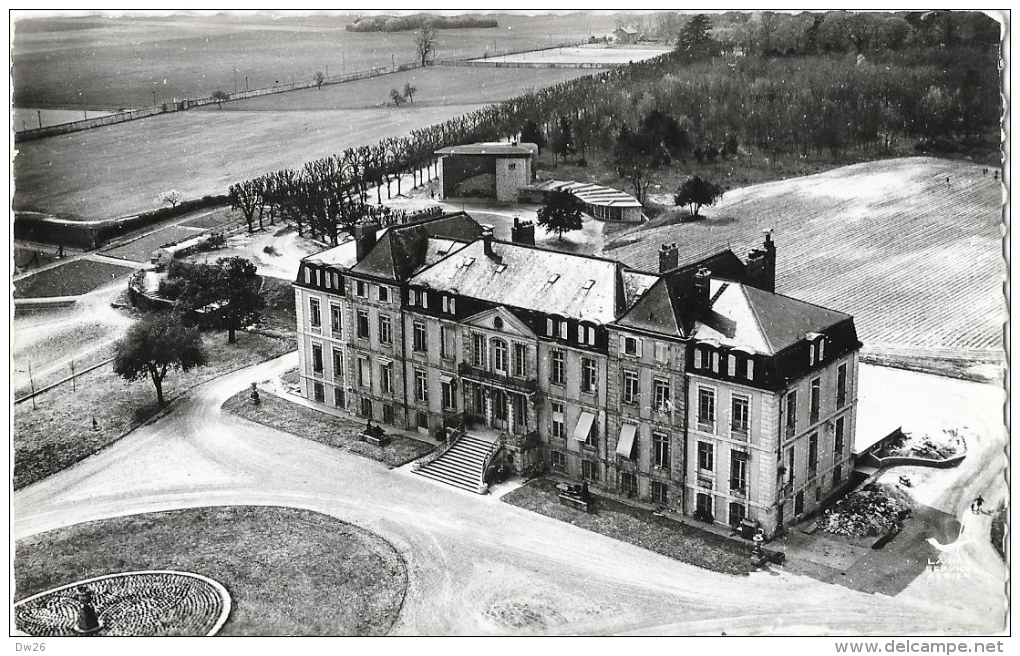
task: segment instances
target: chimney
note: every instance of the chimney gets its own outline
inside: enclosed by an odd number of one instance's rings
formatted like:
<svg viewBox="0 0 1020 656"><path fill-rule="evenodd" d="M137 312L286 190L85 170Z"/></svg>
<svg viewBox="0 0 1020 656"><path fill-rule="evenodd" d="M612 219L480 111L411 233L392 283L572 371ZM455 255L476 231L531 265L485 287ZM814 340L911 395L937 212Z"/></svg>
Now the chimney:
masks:
<svg viewBox="0 0 1020 656"><path fill-rule="evenodd" d="M377 232L380 226L375 222L371 222L356 226L355 230L356 250L356 260L361 261L374 246L377 240Z"/></svg>
<svg viewBox="0 0 1020 656"><path fill-rule="evenodd" d="M481 224L482 231L481 232L481 238L483 242L484 252L487 257L494 258L495 256L492 246L493 235L494 227L490 224Z"/></svg>
<svg viewBox="0 0 1020 656"><path fill-rule="evenodd" d="M776 248L771 236L771 230L766 230L763 248L753 250L749 253L745 269L745 283L771 293L775 293L776 252Z"/></svg>
<svg viewBox="0 0 1020 656"><path fill-rule="evenodd" d="M659 272L662 273L678 268L678 249L676 243L671 244L661 244L659 252Z"/></svg>
<svg viewBox="0 0 1020 656"><path fill-rule="evenodd" d="M521 221L519 217L514 217L514 224L511 231L511 242L516 243L530 245L535 245L535 229L533 221Z"/></svg>
<svg viewBox="0 0 1020 656"><path fill-rule="evenodd" d="M702 318L709 308L711 297L710 291L711 271L704 267L699 267L698 271L694 274L694 305L698 318Z"/></svg>

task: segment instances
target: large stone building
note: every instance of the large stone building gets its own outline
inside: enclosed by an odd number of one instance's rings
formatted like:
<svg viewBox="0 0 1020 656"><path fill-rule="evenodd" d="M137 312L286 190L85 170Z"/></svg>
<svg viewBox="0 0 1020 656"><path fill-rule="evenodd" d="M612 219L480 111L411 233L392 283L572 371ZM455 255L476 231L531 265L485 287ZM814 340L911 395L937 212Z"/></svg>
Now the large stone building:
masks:
<svg viewBox="0 0 1020 656"><path fill-rule="evenodd" d="M855 423L858 340L851 317L774 293L776 250L770 238L744 262L729 249L696 261L683 261L676 245L662 246L658 272L637 271L617 261L536 248L532 224L516 224L510 241L495 240L491 228L459 213L386 229L365 226L354 241L304 259L296 282L301 380L307 397L401 429L443 434L453 426L468 434L433 464L433 476L468 489L484 490L484 469L496 451L508 454L517 470L538 464L613 493L658 503L714 523L756 522L769 534L815 508L848 479Z"/></svg>

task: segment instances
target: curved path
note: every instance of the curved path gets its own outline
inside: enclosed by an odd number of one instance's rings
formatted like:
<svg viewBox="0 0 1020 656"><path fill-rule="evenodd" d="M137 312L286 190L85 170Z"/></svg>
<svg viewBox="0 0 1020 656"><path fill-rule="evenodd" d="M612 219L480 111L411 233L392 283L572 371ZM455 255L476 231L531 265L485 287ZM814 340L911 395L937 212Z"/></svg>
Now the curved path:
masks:
<svg viewBox="0 0 1020 656"><path fill-rule="evenodd" d="M297 356L293 354L211 381L192 392L191 399L158 422L135 431L98 455L14 494L14 538L88 520L174 508L229 504L284 505L325 513L381 534L403 552L408 564L409 590L393 634L470 634L533 631L575 633L787 633L888 634L938 632L989 632L1000 628L1004 568L982 558L968 559L966 580L939 579L926 572L897 598L863 594L787 573L767 572L739 578L704 570L503 503L438 485L408 473L222 413L221 403L250 384L294 367ZM988 517L963 515L964 537L986 535ZM497 618L540 618L525 625ZM992 548L978 538L969 548Z"/></svg>

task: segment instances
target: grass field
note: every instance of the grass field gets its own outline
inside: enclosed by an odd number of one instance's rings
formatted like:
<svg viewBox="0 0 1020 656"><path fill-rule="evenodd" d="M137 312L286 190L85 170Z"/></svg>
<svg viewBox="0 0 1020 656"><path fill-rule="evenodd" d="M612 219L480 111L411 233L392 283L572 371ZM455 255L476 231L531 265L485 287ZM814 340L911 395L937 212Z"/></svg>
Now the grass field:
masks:
<svg viewBox="0 0 1020 656"><path fill-rule="evenodd" d="M88 522L35 535L18 541L13 564L16 585L15 600L88 578L134 570L178 570L204 575L224 585L231 595L231 612L218 635L295 635L350 636L386 635L399 613L407 585L407 572L400 554L381 537L355 526L318 513L290 508L229 506L166 511Z"/></svg>
<svg viewBox="0 0 1020 656"><path fill-rule="evenodd" d="M17 298L42 298L81 295L134 271L133 267L116 265L84 259L65 263L44 271L27 276L15 282L13 296Z"/></svg>
<svg viewBox="0 0 1020 656"><path fill-rule="evenodd" d="M311 79L317 70L332 76L414 61L414 33L354 33L343 29L353 19L348 16L274 16L265 14L246 16L133 16L51 17L13 23L14 106L75 109L84 105L98 109L140 108L177 99L208 97L216 90L231 92ZM538 48L613 31L613 16L581 13L556 16L498 15L499 28L437 30L437 58L469 58L523 48Z"/></svg>
<svg viewBox="0 0 1020 656"><path fill-rule="evenodd" d="M659 244L674 241L692 253L707 253L730 245L742 257L761 243L763 229L774 229L778 250L776 291L852 314L866 350L887 346L930 349L1001 350L1002 325L1006 318L1001 286L1005 275L1000 231L1002 192L1000 184L980 165L929 158L906 158L849 166L813 176L747 187L727 192L718 205L701 211L708 218L694 223L662 223L661 219L637 229L616 233L604 254L640 268L655 269Z"/></svg>
<svg viewBox="0 0 1020 656"><path fill-rule="evenodd" d="M115 375L110 364L76 378L77 391L72 394L70 382L37 396L35 409L30 400L15 406L13 413L14 475L13 482L16 489L70 466L109 445L133 428L159 411L154 388L149 379L129 382ZM291 351L295 348L293 341L275 339L249 333L239 333L237 345L227 345L225 333L208 333L202 336L208 356L208 365L187 373L171 372L163 382L164 395L169 402L201 383L225 373L270 359ZM92 430L92 417L98 422L99 430Z"/></svg>
<svg viewBox="0 0 1020 656"><path fill-rule="evenodd" d="M670 51L670 47L612 47L587 45L576 47L556 48L496 57L485 57L486 61L534 63L577 63L622 64L639 61L655 57Z"/></svg>

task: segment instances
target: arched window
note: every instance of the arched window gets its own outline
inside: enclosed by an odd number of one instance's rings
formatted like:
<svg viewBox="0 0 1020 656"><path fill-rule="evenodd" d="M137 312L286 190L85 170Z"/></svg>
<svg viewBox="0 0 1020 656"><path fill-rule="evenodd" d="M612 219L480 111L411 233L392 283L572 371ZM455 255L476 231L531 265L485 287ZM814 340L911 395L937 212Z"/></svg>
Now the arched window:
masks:
<svg viewBox="0 0 1020 656"><path fill-rule="evenodd" d="M503 373L507 372L508 356L507 343L501 339L492 339L493 359L493 370Z"/></svg>

